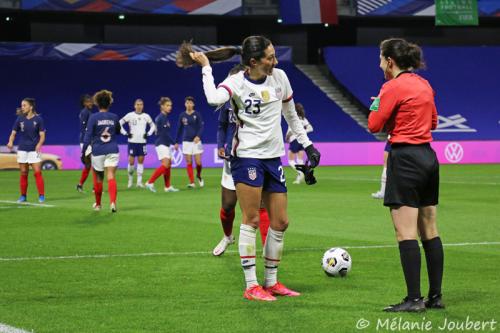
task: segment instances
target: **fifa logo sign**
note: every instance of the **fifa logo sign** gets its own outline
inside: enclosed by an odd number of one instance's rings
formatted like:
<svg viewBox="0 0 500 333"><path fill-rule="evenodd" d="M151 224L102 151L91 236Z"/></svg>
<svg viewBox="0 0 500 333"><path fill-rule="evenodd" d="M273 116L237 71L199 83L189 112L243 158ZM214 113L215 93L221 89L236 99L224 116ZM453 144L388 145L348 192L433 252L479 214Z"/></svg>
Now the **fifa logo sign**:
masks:
<svg viewBox="0 0 500 333"><path fill-rule="evenodd" d="M444 153L447 160L452 163L457 163L461 161L463 157L464 153L463 147L457 142L450 142L445 148L445 149Z"/></svg>

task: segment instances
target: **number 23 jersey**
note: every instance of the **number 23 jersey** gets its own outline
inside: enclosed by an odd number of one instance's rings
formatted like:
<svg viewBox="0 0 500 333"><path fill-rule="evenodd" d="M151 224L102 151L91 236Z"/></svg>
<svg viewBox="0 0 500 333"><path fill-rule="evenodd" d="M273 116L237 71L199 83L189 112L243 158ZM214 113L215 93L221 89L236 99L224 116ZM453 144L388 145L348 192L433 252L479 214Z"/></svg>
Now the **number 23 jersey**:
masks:
<svg viewBox="0 0 500 333"><path fill-rule="evenodd" d="M115 114L110 112L99 112L91 115L89 119L85 136L84 144L92 143L92 155L96 156L117 153L119 152L117 141L117 135L120 131L119 117Z"/></svg>
<svg viewBox="0 0 500 333"><path fill-rule="evenodd" d="M229 93L236 107L235 113L240 124L235 134L232 154L239 157L247 157L265 159L279 157L285 154L283 138L281 127L282 103L291 101L293 93L288 78L283 70L274 68L272 74L260 81L251 80L246 73L242 71L229 77L218 86L218 88L225 88Z"/></svg>

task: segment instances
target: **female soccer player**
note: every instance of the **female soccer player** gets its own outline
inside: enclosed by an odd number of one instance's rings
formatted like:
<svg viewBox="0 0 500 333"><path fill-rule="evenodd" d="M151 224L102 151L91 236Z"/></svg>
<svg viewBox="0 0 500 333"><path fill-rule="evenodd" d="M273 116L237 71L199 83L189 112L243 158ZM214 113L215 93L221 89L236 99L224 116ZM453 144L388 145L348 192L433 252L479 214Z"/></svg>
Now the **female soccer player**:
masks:
<svg viewBox="0 0 500 333"><path fill-rule="evenodd" d="M97 211L101 210L101 199L103 188L104 171L106 171L106 175L108 182L108 191L110 199L110 208L113 213L117 211L116 201L117 195L117 187L115 177L116 169L119 162L119 151L116 138L120 130L119 118L115 113L108 112L111 105L113 103L112 92L107 90L101 90L94 95L93 99L99 110L99 112L92 114L89 119L83 143L82 152L82 160L84 160L87 147L92 143L92 153L91 157L93 169L96 174L96 180L94 184L94 192L96 200L92 208Z"/></svg>
<svg viewBox="0 0 500 333"><path fill-rule="evenodd" d="M19 142L17 152L17 160L20 170L20 190L21 194L18 200L19 203L26 202L27 198L28 178L29 168L30 164L34 172L35 180L39 195L39 203L45 202L44 181L41 170L41 149L46 137L45 132L44 121L36 112L35 103L35 99L31 98L24 98L21 103L21 107L16 111L17 117L7 144L8 149L12 150L17 133L19 133Z"/></svg>
<svg viewBox="0 0 500 333"><path fill-rule="evenodd" d="M79 112L80 128L80 139L79 137L80 144L80 148L84 147L83 146L83 141L89 117L92 113L93 106L94 106L91 95L85 95L81 97L81 102L83 109ZM91 148L89 145L85 154L84 166L82 172L80 180L76 187L78 192L83 192L83 185L87 178L90 171L91 165Z"/></svg>
<svg viewBox="0 0 500 333"><path fill-rule="evenodd" d="M372 104L368 122L370 132L378 132L385 127L390 137L391 150L388 158L386 191L383 204L389 208L399 244L400 257L407 288L407 295L401 303L388 306L384 310L390 312L419 312L429 308L444 308L441 298L441 287L443 271L443 246L437 230L436 219L436 209L439 193L439 164L434 151L429 144L432 140L431 130L436 128L438 118L434 98L434 91L427 81L412 71L421 68L424 64L420 47L405 40L395 38L382 41L380 45L380 67L383 71L387 82L383 85L378 96ZM426 258L430 289L428 294L429 298L424 303L420 290L420 275L421 259L417 236L420 235Z"/></svg>
<svg viewBox="0 0 500 333"><path fill-rule="evenodd" d="M161 97L158 103L160 106L160 113L155 120L157 138L155 142L156 150L158 158L161 162L161 166L157 168L145 185L150 191L155 192L154 183L156 179L162 175L164 176L165 185L164 192L178 192L179 190L173 187L170 182L171 168L171 154L170 147L174 142L170 134L171 125L168 119L168 115L172 110L172 100L168 97Z"/></svg>
<svg viewBox="0 0 500 333"><path fill-rule="evenodd" d="M135 166L135 159L137 156L137 180L136 187L144 187L142 181L142 177L144 169L144 158L147 153L146 145L147 143L147 136L151 136L155 131L155 126L151 118L148 114L143 112L144 108L144 103L142 99L137 99L134 104L135 111L127 113L120 121L121 131L122 134L128 136L128 152L129 156L128 173L128 183L127 187L131 188L133 184L133 177ZM129 129L128 133L123 126L127 122ZM150 129L146 134L146 129L149 124Z"/></svg>
<svg viewBox="0 0 500 333"><path fill-rule="evenodd" d="M228 102L219 114L219 121L217 133L218 153L219 156L224 162L221 183L221 201L220 218L224 234L222 239L213 250L213 256L221 256L226 250L228 246L234 243L234 237L232 234L233 225L235 214L234 210L237 202L236 190L231 173L230 160L231 156L232 142L237 126L237 121L232 105ZM262 204L259 212L260 220L259 227L263 246L268 232L270 221L267 211ZM241 65L237 65L228 74L233 75L245 68Z"/></svg>
<svg viewBox="0 0 500 333"><path fill-rule="evenodd" d="M387 162L389 154L391 147L389 141L387 141L384 150L384 159L383 170L381 176L381 183L380 190L376 192L371 194L372 198L377 199L383 199L385 194L386 183L387 173Z"/></svg>
<svg viewBox="0 0 500 333"><path fill-rule="evenodd" d="M304 164L304 147L297 141L296 137L293 133L289 127L286 134L286 141L290 143L289 147L288 156L288 161L290 166L294 169L296 164ZM305 116L304 106L300 103L296 103L295 108L302 125L307 133L314 131L312 126ZM293 184L300 184L304 179L304 174L300 171L296 170L298 174Z"/></svg>
<svg viewBox="0 0 500 333"><path fill-rule="evenodd" d="M274 295L295 296L301 295L277 281L277 271L283 248L283 235L288 226L286 186L284 173L280 158L285 153L281 127L281 117L282 113L300 143L305 147L311 166L315 167L319 164L320 155L308 138L294 108L292 90L285 72L275 68L277 61L273 45L267 38L260 36L250 36L243 41L242 48L224 48L205 53L199 52L188 53L192 60L202 66L203 84L208 103L212 105L220 105L232 99L238 109L237 116L240 124L238 128L232 153L231 169L243 217L239 239L239 250L246 283L245 298L252 300L275 301ZM255 263L256 249L256 229L260 221L259 213L262 198L269 213L270 225L264 249L265 265L265 284L263 289L257 282ZM242 63L248 69L228 77L216 89L209 60L221 60L228 59L236 54L241 54ZM190 51L189 44L184 44L180 51L181 56Z"/></svg>
<svg viewBox="0 0 500 333"><path fill-rule="evenodd" d="M185 99L185 112L181 113L179 117L177 131L175 149L177 149L182 135L182 150L186 163L186 167L190 183L186 186L189 188L195 188L192 161L192 157L194 154L197 172L196 176L200 187L204 187L204 182L201 176L202 166L201 159L201 155L203 152L203 147L201 137L203 131L204 125L203 119L200 113L194 110L195 102L193 97L187 96Z"/></svg>

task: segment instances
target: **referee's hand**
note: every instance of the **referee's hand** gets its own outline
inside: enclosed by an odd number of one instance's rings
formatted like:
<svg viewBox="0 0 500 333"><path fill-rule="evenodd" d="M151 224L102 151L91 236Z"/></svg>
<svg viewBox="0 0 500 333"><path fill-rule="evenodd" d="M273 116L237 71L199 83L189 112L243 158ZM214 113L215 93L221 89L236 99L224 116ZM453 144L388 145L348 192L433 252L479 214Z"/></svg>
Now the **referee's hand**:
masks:
<svg viewBox="0 0 500 333"><path fill-rule="evenodd" d="M307 146L305 149L310 165L311 168L314 168L319 165L321 155L319 151L311 144L312 145Z"/></svg>

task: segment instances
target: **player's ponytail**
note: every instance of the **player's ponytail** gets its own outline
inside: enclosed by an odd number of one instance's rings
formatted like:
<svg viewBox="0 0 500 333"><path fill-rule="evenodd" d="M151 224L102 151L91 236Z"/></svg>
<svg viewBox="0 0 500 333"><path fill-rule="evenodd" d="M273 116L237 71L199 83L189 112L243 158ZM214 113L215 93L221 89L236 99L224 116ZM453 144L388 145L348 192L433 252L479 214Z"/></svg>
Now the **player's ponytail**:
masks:
<svg viewBox="0 0 500 333"><path fill-rule="evenodd" d="M94 102L98 107L99 109L103 109L108 110L113 101L112 95L112 91L105 90L104 89L94 94L93 98Z"/></svg>
<svg viewBox="0 0 500 333"><path fill-rule="evenodd" d="M406 40L399 38L393 38L382 41L380 45L381 55L387 58L391 58L396 64L400 69L407 70L414 70L418 69L425 68L425 64L423 58L423 53L421 48L417 45L412 43L408 43Z"/></svg>

